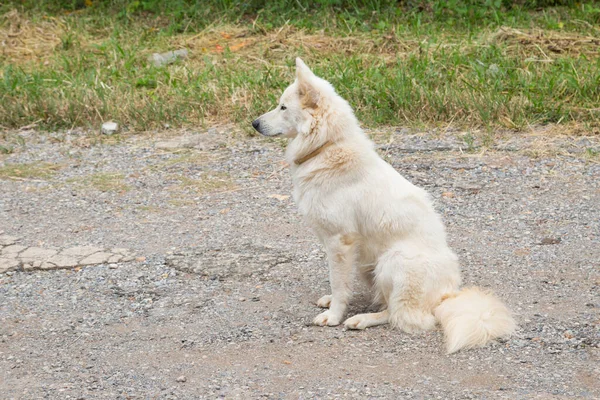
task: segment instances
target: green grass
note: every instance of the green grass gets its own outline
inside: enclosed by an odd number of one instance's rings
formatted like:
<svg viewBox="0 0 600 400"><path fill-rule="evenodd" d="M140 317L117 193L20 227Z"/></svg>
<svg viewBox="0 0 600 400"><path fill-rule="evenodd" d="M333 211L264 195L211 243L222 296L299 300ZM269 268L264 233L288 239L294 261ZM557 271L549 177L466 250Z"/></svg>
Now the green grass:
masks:
<svg viewBox="0 0 600 400"><path fill-rule="evenodd" d="M120 192L124 192L130 189L124 182L124 175L117 173L98 173L90 176L88 182L90 186L100 191L105 192L111 191Z"/></svg>
<svg viewBox="0 0 600 400"><path fill-rule="evenodd" d="M117 173L104 172L102 173L97 173L81 178L72 178L66 181L67 183L77 185L75 186L92 188L102 192L115 192L122 193L127 192L130 188L124 181L125 177L123 174Z"/></svg>
<svg viewBox="0 0 600 400"><path fill-rule="evenodd" d="M234 183L229 175L223 174L214 174L212 175L205 175L200 179L193 179L188 177L182 176L177 177L180 183L178 190L179 189L190 189L199 194L209 193L222 190L231 189L235 187Z"/></svg>
<svg viewBox="0 0 600 400"><path fill-rule="evenodd" d="M16 163L14 164L5 164L4 166L0 166L0 179L23 180L46 180L52 178L60 168L59 165L47 163Z"/></svg>
<svg viewBox="0 0 600 400"><path fill-rule="evenodd" d="M316 73L331 81L341 95L348 99L365 125L449 126L523 129L536 124L575 124L591 131L600 127L600 4L551 1L540 2L462 1L396 1L257 1L211 0L199 2L182 0L110 1L76 1L27 0L0 5L0 38L10 45L0 56L0 125L11 129L36 122L45 129L88 127L98 129L102 121L113 120L133 131L157 129L231 122L246 128L252 119L274 106L282 90L293 80L293 59L301 55ZM149 54L187 47L191 58L163 67L155 67L146 60ZM548 2L566 5L549 7Z"/></svg>

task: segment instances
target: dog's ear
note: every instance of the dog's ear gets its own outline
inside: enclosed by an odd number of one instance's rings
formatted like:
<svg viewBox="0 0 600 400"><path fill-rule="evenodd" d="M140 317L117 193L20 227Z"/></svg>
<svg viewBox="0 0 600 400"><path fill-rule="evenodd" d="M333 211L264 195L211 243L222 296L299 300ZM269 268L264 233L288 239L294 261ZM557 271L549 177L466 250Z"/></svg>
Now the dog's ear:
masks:
<svg viewBox="0 0 600 400"><path fill-rule="evenodd" d="M298 93L300 97L302 105L307 108L317 108L320 96L318 91L313 84L313 78L315 77L313 73L309 68L300 58L296 58L296 74L298 86Z"/></svg>
<svg viewBox="0 0 600 400"><path fill-rule="evenodd" d="M296 74L299 80L301 76L306 77L306 78L314 76L314 75L310 69L304 62L301 58L297 57L296 60Z"/></svg>

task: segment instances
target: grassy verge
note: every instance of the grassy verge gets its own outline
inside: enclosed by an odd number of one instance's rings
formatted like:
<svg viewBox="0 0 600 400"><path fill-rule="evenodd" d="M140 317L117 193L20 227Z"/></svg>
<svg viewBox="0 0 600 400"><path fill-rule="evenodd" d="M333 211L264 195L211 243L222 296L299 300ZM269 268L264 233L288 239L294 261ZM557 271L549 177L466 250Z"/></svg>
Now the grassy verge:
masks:
<svg viewBox="0 0 600 400"><path fill-rule="evenodd" d="M293 79L293 59L298 55L337 88L340 94L349 100L366 126L401 124L524 129L530 125L552 123L576 124L585 130L597 130L600 125L600 3L588 3L537 9L528 7L528 2L510 8L498 1L410 1L401 3L388 1L237 1L213 0L198 2L180 0L171 2L114 0L110 2L46 1L9 2L0 7L0 43L4 43L0 57L0 126L11 128L32 124L48 129L83 127L98 128L102 121L114 120L134 131L233 122L245 127L253 117L271 108L284 87ZM152 53L187 48L190 58L157 68L147 59Z"/></svg>

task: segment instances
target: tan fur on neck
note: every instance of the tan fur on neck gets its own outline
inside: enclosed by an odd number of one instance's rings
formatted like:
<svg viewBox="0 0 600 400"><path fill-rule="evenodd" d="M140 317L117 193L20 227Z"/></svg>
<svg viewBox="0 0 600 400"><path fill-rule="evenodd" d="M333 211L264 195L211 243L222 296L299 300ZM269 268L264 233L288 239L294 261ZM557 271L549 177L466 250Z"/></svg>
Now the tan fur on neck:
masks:
<svg viewBox="0 0 600 400"><path fill-rule="evenodd" d="M323 144L311 152L307 154L302 157L298 158L294 161L296 165L300 165L311 159L315 157L325 150L327 148L332 145L333 145L333 143L328 141Z"/></svg>

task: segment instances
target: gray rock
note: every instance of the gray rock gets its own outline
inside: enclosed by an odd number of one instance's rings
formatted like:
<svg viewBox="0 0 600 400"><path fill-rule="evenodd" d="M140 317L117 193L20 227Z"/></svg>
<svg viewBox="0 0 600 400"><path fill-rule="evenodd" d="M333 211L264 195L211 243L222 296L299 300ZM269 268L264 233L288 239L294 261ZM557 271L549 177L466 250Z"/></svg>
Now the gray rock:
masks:
<svg viewBox="0 0 600 400"><path fill-rule="evenodd" d="M186 59L188 56L188 49L179 49L179 50L164 52L166 53L154 53L148 57L148 61L152 63L157 67L167 65L173 63L179 59Z"/></svg>
<svg viewBox="0 0 600 400"><path fill-rule="evenodd" d="M542 245L553 245L560 244L562 239L559 237L546 237L541 240L539 244Z"/></svg>

